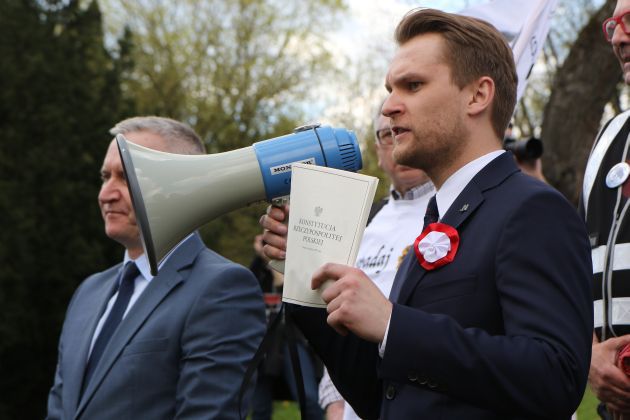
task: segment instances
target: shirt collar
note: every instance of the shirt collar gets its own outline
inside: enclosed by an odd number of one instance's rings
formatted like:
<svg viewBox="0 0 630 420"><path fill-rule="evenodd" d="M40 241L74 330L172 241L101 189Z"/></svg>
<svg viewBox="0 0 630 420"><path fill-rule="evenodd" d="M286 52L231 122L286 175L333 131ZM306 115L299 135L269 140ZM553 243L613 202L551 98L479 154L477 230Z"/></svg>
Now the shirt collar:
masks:
<svg viewBox="0 0 630 420"><path fill-rule="evenodd" d="M134 261L139 269L140 273L147 281L151 281L154 277L151 273L148 258L144 253L140 255L137 259L133 260L129 255L127 250L125 250L123 262L123 267L130 261ZM158 266L158 270L165 264L180 246L192 236L196 233L194 231L185 238L168 253Z"/></svg>
<svg viewBox="0 0 630 420"><path fill-rule="evenodd" d="M395 190L393 185L390 186L390 195L393 200L414 200L422 197L430 193L434 193L435 189L433 184L430 180L421 184L410 189L406 193L402 194Z"/></svg>
<svg viewBox="0 0 630 420"><path fill-rule="evenodd" d="M148 281L152 280L153 277L150 272L150 268L147 256L144 253L134 260L130 256L126 250L124 254L123 267L129 262L133 261L138 268L142 277Z"/></svg>
<svg viewBox="0 0 630 420"><path fill-rule="evenodd" d="M466 164L450 176L436 193L436 201L440 218L446 213L452 204L474 176L479 172L489 163L504 152L504 150L496 150L480 157Z"/></svg>

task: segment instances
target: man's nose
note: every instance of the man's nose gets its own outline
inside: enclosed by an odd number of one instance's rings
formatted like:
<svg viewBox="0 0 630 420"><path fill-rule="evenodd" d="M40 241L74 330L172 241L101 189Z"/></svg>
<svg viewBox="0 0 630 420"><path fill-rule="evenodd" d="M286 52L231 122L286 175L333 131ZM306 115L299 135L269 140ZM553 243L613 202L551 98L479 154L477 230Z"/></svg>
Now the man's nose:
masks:
<svg viewBox="0 0 630 420"><path fill-rule="evenodd" d="M620 47L623 43L624 44L630 43L630 36L624 32L623 28L622 28L621 24L618 24L615 28L611 40L611 44L616 47Z"/></svg>
<svg viewBox="0 0 630 420"><path fill-rule="evenodd" d="M390 93L384 102L381 111L382 114L387 117L391 117L397 114L402 112L402 105L394 93Z"/></svg>
<svg viewBox="0 0 630 420"><path fill-rule="evenodd" d="M120 198L120 191L112 180L104 182L99 192L98 199L101 202L108 202L116 200Z"/></svg>

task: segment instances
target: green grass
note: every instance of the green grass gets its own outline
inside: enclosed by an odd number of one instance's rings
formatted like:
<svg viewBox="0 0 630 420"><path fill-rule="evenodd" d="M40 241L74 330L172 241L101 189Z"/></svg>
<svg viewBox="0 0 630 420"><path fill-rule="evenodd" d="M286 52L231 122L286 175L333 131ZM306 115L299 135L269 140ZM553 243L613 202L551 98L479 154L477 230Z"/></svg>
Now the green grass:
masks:
<svg viewBox="0 0 630 420"><path fill-rule="evenodd" d="M295 420L300 419L300 415L298 406L295 402L289 401L275 401L274 404L272 420Z"/></svg>
<svg viewBox="0 0 630 420"><path fill-rule="evenodd" d="M593 395L588 385L582 401L580 405L577 410L578 420L599 420L599 416L597 415L596 408L598 404L597 398Z"/></svg>
<svg viewBox="0 0 630 420"><path fill-rule="evenodd" d="M587 388L584 397L577 411L578 416L578 420L599 420L596 410L598 402L597 400L588 387ZM296 403L288 401L279 401L274 403L273 420L296 420L300 419L299 410Z"/></svg>

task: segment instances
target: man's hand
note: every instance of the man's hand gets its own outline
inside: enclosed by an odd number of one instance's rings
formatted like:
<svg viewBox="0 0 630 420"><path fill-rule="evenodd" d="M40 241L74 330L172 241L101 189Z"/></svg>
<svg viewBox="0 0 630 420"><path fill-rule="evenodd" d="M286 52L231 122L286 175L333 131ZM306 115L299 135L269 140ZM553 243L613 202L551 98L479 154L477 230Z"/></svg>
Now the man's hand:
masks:
<svg viewBox="0 0 630 420"><path fill-rule="evenodd" d="M594 337L592 349L591 365L589 373L589 385L599 400L605 403L609 410L618 413L623 413L630 414L630 378L621 370L616 365L618 351L626 344L630 343L630 335L626 335L621 337L611 338L599 344Z"/></svg>
<svg viewBox="0 0 630 420"><path fill-rule="evenodd" d="M267 213L260 218L259 223L264 228L263 239L266 244L263 249L264 254L270 259L277 260L283 260L286 256L287 232L287 226L283 223L288 220L289 208L288 204L281 207L271 206L267 207Z"/></svg>
<svg viewBox="0 0 630 420"><path fill-rule="evenodd" d="M325 415L326 420L342 420L344 413L344 400L339 400L333 402L326 406Z"/></svg>
<svg viewBox="0 0 630 420"><path fill-rule="evenodd" d="M262 236L264 235L260 234L259 234L255 236L253 246L254 250L256 254L257 255L267 261L267 257L264 255L263 251L264 243Z"/></svg>
<svg viewBox="0 0 630 420"><path fill-rule="evenodd" d="M364 339L372 342L379 343L383 340L392 311L392 304L380 291L374 283L359 269L339 264L327 263L316 271L313 275L311 285L312 289L317 289L324 284L322 298L327 304L328 317L326 322L338 332L344 336L348 330Z"/></svg>

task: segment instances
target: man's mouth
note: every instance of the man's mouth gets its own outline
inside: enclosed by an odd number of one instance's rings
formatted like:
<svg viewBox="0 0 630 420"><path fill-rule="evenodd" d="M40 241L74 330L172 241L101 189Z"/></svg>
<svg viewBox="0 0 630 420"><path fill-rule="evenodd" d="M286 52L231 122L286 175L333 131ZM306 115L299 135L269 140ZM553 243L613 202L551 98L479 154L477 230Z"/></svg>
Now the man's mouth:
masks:
<svg viewBox="0 0 630 420"><path fill-rule="evenodd" d="M623 63L627 63L630 62L630 47L626 46L623 46L618 49L618 56Z"/></svg>
<svg viewBox="0 0 630 420"><path fill-rule="evenodd" d="M403 127L399 126L393 126L391 129L394 136L397 136L404 133L409 131L409 130Z"/></svg>
<svg viewBox="0 0 630 420"><path fill-rule="evenodd" d="M106 216L117 215L125 215L125 212L117 210L113 210L109 209L110 210L105 210L104 213Z"/></svg>

